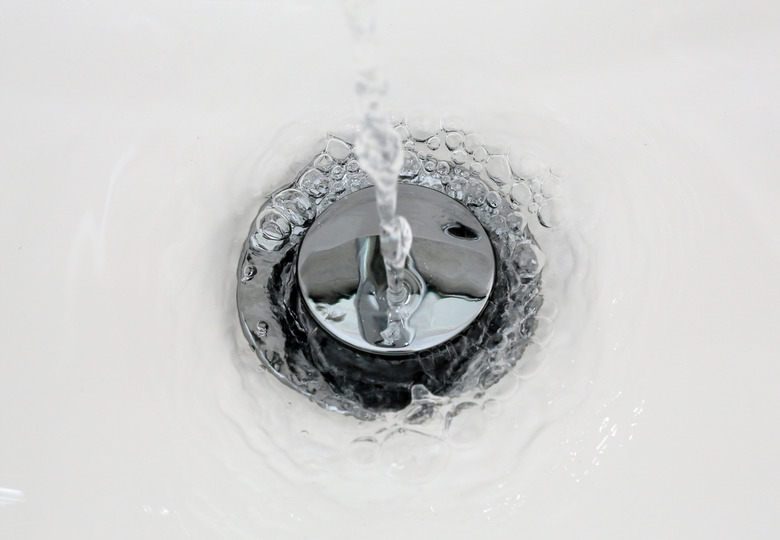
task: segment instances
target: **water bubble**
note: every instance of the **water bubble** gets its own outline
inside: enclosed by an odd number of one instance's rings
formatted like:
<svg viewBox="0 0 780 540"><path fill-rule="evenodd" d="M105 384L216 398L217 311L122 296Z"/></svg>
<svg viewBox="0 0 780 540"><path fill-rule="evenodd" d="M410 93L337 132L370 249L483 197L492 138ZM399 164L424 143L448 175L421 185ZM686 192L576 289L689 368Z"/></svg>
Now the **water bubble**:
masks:
<svg viewBox="0 0 780 540"><path fill-rule="evenodd" d="M337 166L333 167L330 174L331 178L335 180L339 180L343 178L345 172L343 167L337 165Z"/></svg>
<svg viewBox="0 0 780 540"><path fill-rule="evenodd" d="M534 341L543 345L547 344L552 336L554 329L552 320L544 316L536 315L536 326L532 337Z"/></svg>
<svg viewBox="0 0 780 540"><path fill-rule="evenodd" d="M538 219L542 225L548 228L552 228L560 226L566 221L567 215L564 203L559 199L550 199L539 207L538 213Z"/></svg>
<svg viewBox="0 0 780 540"><path fill-rule="evenodd" d="M538 193L533 196L532 201L533 202L539 205L540 205L545 202L544 196L540 193Z"/></svg>
<svg viewBox="0 0 780 540"><path fill-rule="evenodd" d="M510 197L513 202L519 205L524 206L528 205L532 199L532 194L528 186L523 182L517 182L511 189L510 193Z"/></svg>
<svg viewBox="0 0 780 540"><path fill-rule="evenodd" d="M489 389L489 395L494 399L506 399L515 394L519 386L519 380L513 370L510 370L505 374L493 385Z"/></svg>
<svg viewBox="0 0 780 540"><path fill-rule="evenodd" d="M453 163L460 165L465 163L468 159L467 153L463 150L455 150L451 156Z"/></svg>
<svg viewBox="0 0 780 540"><path fill-rule="evenodd" d="M360 437L355 439L350 443L349 454L351 461L358 465L366 467L372 466L377 463L379 454L379 445L377 441L374 437Z"/></svg>
<svg viewBox="0 0 780 540"><path fill-rule="evenodd" d="M443 190L443 184L439 179L434 176L428 175L418 177L422 186L434 189L441 191Z"/></svg>
<svg viewBox="0 0 780 540"><path fill-rule="evenodd" d="M499 234L504 236L501 241L499 245L498 255L501 259L506 260L510 259L514 251L517 241L513 236L505 234L509 230L507 228L500 231Z"/></svg>
<svg viewBox="0 0 780 540"><path fill-rule="evenodd" d="M442 128L448 131L463 131L465 128L465 120L461 117L453 115L451 116L447 116L442 119Z"/></svg>
<svg viewBox="0 0 780 540"><path fill-rule="evenodd" d="M538 311L538 315L548 318L552 320L557 316L558 312L558 306L555 301L547 298Z"/></svg>
<svg viewBox="0 0 780 540"><path fill-rule="evenodd" d="M506 218L507 228L516 234L521 234L526 224L525 219L520 212L511 212Z"/></svg>
<svg viewBox="0 0 780 540"><path fill-rule="evenodd" d="M429 138L426 144L429 149L432 150L437 150L441 145L441 141L439 137L438 136L434 136L430 138Z"/></svg>
<svg viewBox="0 0 780 540"><path fill-rule="evenodd" d="M258 216L256 222L256 226L259 233L266 239L273 241L280 241L286 239L291 234L291 227L288 219L276 210L272 209L267 209Z"/></svg>
<svg viewBox="0 0 780 540"><path fill-rule="evenodd" d="M346 189L347 185L346 181L342 180L335 180L331 182L330 187L333 194L336 195L343 193Z"/></svg>
<svg viewBox="0 0 780 540"><path fill-rule="evenodd" d="M541 344L535 342L531 342L524 351L522 357L516 366L515 373L519 379L530 379L541 371L546 361L546 352L544 348Z"/></svg>
<svg viewBox="0 0 780 540"><path fill-rule="evenodd" d="M446 135L445 142L446 145L449 150L454 150L458 148L462 144L464 140L464 136L459 132L451 132Z"/></svg>
<svg viewBox="0 0 780 540"><path fill-rule="evenodd" d="M480 175L482 172L484 168L482 164L480 163L472 163L470 166L470 171L476 175Z"/></svg>
<svg viewBox="0 0 780 540"><path fill-rule="evenodd" d="M409 481L420 481L432 475L443 464L447 454L447 446L440 440L427 434L401 428L391 433L381 446L380 463L391 477Z"/></svg>
<svg viewBox="0 0 780 540"><path fill-rule="evenodd" d="M489 366L481 375L479 381L479 387L483 389L488 389L497 383L509 371L509 367L505 364Z"/></svg>
<svg viewBox="0 0 780 540"><path fill-rule="evenodd" d="M313 164L319 171L326 172L330 171L334 163L333 159L330 155L326 154L322 154L316 158Z"/></svg>
<svg viewBox="0 0 780 540"><path fill-rule="evenodd" d="M493 208L497 208L501 203L501 196L498 192L490 191L486 197L486 201L489 206Z"/></svg>
<svg viewBox="0 0 780 540"><path fill-rule="evenodd" d="M349 172L357 172L360 168L358 161L353 159L346 163L346 170Z"/></svg>
<svg viewBox="0 0 780 540"><path fill-rule="evenodd" d="M416 143L412 140L408 140L403 143L404 150L405 149L411 151L415 149L416 145Z"/></svg>
<svg viewBox="0 0 780 540"><path fill-rule="evenodd" d="M537 203L533 202L529 204L527 209L529 213L533 214L537 214L539 209L539 205Z"/></svg>
<svg viewBox="0 0 780 540"><path fill-rule="evenodd" d="M463 200L464 196L464 192L466 185L466 181L459 177L456 177L451 180L447 186L447 194L451 197L459 201Z"/></svg>
<svg viewBox="0 0 780 540"><path fill-rule="evenodd" d="M436 161L431 160L427 160L424 165L424 169L428 172L432 172L436 169L437 165Z"/></svg>
<svg viewBox="0 0 780 540"><path fill-rule="evenodd" d="M498 417L502 410L502 406L500 402L494 399L487 399L482 406L484 412L486 416L493 418Z"/></svg>
<svg viewBox="0 0 780 540"><path fill-rule="evenodd" d="M264 321L259 321L256 325L254 332L255 335L261 339L267 336L269 325Z"/></svg>
<svg viewBox="0 0 780 540"><path fill-rule="evenodd" d="M436 396L433 395L424 384L414 384L411 388L411 398L413 402L423 402L421 401L431 402L436 400Z"/></svg>
<svg viewBox="0 0 780 540"><path fill-rule="evenodd" d="M370 185L370 179L366 174L362 173L350 173L345 176L344 182L351 192L353 192L368 186Z"/></svg>
<svg viewBox="0 0 780 540"><path fill-rule="evenodd" d="M305 226L313 220L316 214L315 210L310 199L303 193L296 189L288 189L279 193L274 197L273 202L274 207L280 211L293 224L297 226Z"/></svg>
<svg viewBox="0 0 780 540"><path fill-rule="evenodd" d="M436 172L439 174L444 175L448 175L450 171L450 167L448 163L442 161L437 164L436 168Z"/></svg>
<svg viewBox="0 0 780 540"><path fill-rule="evenodd" d="M407 122L407 126L410 133L413 138L418 141L425 141L437 133L440 128L440 122L437 120L422 116L424 117L415 117Z"/></svg>
<svg viewBox="0 0 780 540"><path fill-rule="evenodd" d="M524 242L520 244L519 243L520 251L517 257L518 264L524 277L533 277L539 274L543 268L545 263L545 257L542 251L534 244L528 242Z"/></svg>
<svg viewBox="0 0 780 540"><path fill-rule="evenodd" d="M405 150L403 163L399 175L402 177L407 178L416 176L420 172L421 166L421 162L418 156L411 152Z"/></svg>
<svg viewBox="0 0 780 540"><path fill-rule="evenodd" d="M464 140L464 149L469 153L473 153L476 149L484 144L484 140L482 135L473 133L466 136Z"/></svg>
<svg viewBox="0 0 780 540"><path fill-rule="evenodd" d="M484 183L478 180L473 180L468 183L468 186L466 192L466 203L475 206L481 205L485 202L488 192L488 190Z"/></svg>
<svg viewBox="0 0 780 540"><path fill-rule="evenodd" d="M241 281L245 283L251 280L255 276L257 272L257 268L252 265L245 265L242 271L242 276Z"/></svg>
<svg viewBox="0 0 780 540"><path fill-rule="evenodd" d="M478 162L482 162L486 160L488 156L488 154L487 150L483 147L479 147L474 150L473 155L474 160Z"/></svg>
<svg viewBox="0 0 780 540"><path fill-rule="evenodd" d="M508 183L511 179L511 171L507 157L503 155L492 155L487 159L486 168L487 172L490 177L500 184Z"/></svg>
<svg viewBox="0 0 780 540"><path fill-rule="evenodd" d="M410 139L410 135L409 131L405 125L400 125L395 128L395 131L399 137L399 139L403 142L404 142Z"/></svg>
<svg viewBox="0 0 780 540"><path fill-rule="evenodd" d="M302 190L316 199L320 198L326 194L328 190L327 182L325 177L322 172L316 169L310 169L301 176L299 180L299 185Z"/></svg>
<svg viewBox="0 0 780 540"><path fill-rule="evenodd" d="M386 114L388 121L391 125L396 126L404 123L406 119L406 115L400 111L394 110L395 111L390 111Z"/></svg>
<svg viewBox="0 0 780 540"><path fill-rule="evenodd" d="M409 412L405 415L404 420L406 424L419 426L426 424L431 424L441 422L442 417L436 404L431 402L425 402L410 406Z"/></svg>
<svg viewBox="0 0 780 540"><path fill-rule="evenodd" d="M472 402L467 402L459 405L451 412L447 416L445 425L448 431L448 437L451 442L457 445L467 445L476 441L482 436L487 427L486 417L482 409Z"/></svg>
<svg viewBox="0 0 780 540"><path fill-rule="evenodd" d="M536 177L543 173L545 166L543 162L537 158L526 156L510 156L513 171L519 176L526 179Z"/></svg>
<svg viewBox="0 0 780 540"><path fill-rule="evenodd" d="M349 144L342 140L337 138L330 138L326 145L326 152L334 159L338 161L343 161L348 157L351 151L351 148Z"/></svg>
<svg viewBox="0 0 780 540"><path fill-rule="evenodd" d="M536 194L541 192L541 183L536 177L529 182L529 187L532 193Z"/></svg>
<svg viewBox="0 0 780 540"><path fill-rule="evenodd" d="M498 235L503 234L506 230L506 221L505 217L499 214L500 215L494 215L490 217L487 223L487 227L493 232Z"/></svg>
<svg viewBox="0 0 780 540"><path fill-rule="evenodd" d="M506 139L499 136L487 136L484 141L484 146L486 150L489 154L501 154L505 155L509 153L510 149L510 145Z"/></svg>
<svg viewBox="0 0 780 540"><path fill-rule="evenodd" d="M553 198L559 195L561 187L560 177L550 174L545 177L541 187L541 191L544 196L548 198Z"/></svg>

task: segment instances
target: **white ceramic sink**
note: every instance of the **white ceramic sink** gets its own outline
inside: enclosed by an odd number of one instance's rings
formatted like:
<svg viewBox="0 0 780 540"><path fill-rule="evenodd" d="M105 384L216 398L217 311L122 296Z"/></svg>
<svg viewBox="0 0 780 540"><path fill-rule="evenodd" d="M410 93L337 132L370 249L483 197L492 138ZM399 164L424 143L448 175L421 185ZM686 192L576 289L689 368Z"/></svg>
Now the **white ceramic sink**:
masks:
<svg viewBox="0 0 780 540"><path fill-rule="evenodd" d="M568 276L547 276L550 288L571 284L559 306L546 371L519 387L468 445L445 442L426 458L403 460L413 441L404 440L360 466L348 441L370 428L320 409L263 373L245 373L239 360L253 356L236 329L234 270L241 244L263 192L288 177L324 133L354 119L352 50L340 3L304 1L120 3L7 2L0 7L0 214L2 323L0 349L0 539L19 538L769 538L779 536L778 397L780 334L780 180L780 9L777 3L674 1L628 3L615 1L513 4L498 2L388 2L380 6L379 43L390 84L389 107L414 114L461 115L486 133L505 137L516 150L564 169L578 256Z"/></svg>

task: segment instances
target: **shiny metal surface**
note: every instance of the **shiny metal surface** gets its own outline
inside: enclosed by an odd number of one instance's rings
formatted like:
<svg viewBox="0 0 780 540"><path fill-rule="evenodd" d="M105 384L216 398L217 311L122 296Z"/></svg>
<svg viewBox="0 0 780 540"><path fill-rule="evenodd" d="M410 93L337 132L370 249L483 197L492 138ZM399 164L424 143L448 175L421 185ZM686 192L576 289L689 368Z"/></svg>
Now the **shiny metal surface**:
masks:
<svg viewBox="0 0 780 540"><path fill-rule="evenodd" d="M406 184L399 185L398 212L408 219L414 235L412 250L404 272L404 280L409 292L405 307L413 314L402 334L388 335L387 281L379 246L379 221L372 187L362 189L335 202L315 220L302 242L297 265L298 282L306 305L317 322L333 336L352 347L377 354L407 354L427 349L443 343L460 333L480 314L488 300L495 278L495 259L491 243L482 225L466 207L441 192L424 187Z"/></svg>

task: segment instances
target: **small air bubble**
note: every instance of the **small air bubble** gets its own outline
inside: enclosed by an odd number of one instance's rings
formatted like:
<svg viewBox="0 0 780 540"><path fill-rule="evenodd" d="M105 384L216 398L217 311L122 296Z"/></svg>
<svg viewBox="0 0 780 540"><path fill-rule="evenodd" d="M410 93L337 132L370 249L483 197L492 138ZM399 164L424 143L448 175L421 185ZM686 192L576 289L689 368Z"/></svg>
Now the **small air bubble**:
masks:
<svg viewBox="0 0 780 540"><path fill-rule="evenodd" d="M503 155L492 155L487 160L486 165L486 169L489 176L501 184L511 182L511 171L507 157Z"/></svg>
<svg viewBox="0 0 780 540"><path fill-rule="evenodd" d="M544 196L548 198L553 198L559 195L561 187L561 181L557 176L550 174L545 177L541 187L541 191Z"/></svg>
<svg viewBox="0 0 780 540"><path fill-rule="evenodd" d="M512 167L515 173L522 178L532 178L542 174L545 168L544 163L539 159L527 156L519 156L516 158L512 157Z"/></svg>
<svg viewBox="0 0 780 540"><path fill-rule="evenodd" d="M446 145L449 150L456 150L462 143L463 145L464 137L460 132L451 132L446 135L445 142Z"/></svg>
<svg viewBox="0 0 780 540"><path fill-rule="evenodd" d="M518 257L518 264L525 277L533 277L539 274L543 268L545 263L545 257L541 250L534 244L528 243L520 243L521 251Z"/></svg>
<svg viewBox="0 0 780 540"><path fill-rule="evenodd" d="M380 462L387 474L392 477L407 480L419 481L431 475L443 464L447 454L447 446L437 438L411 430L399 429L389 435L382 445L380 455Z"/></svg>
<svg viewBox="0 0 780 540"><path fill-rule="evenodd" d="M255 331L255 335L261 338L265 338L267 335L269 326L268 325L265 321L259 321L256 325Z"/></svg>
<svg viewBox="0 0 780 540"><path fill-rule="evenodd" d="M542 225L548 228L553 228L562 225L566 220L566 211L564 203L559 199L550 199L540 206L538 212L538 219Z"/></svg>
<svg viewBox="0 0 780 540"><path fill-rule="evenodd" d="M323 172L329 172L333 166L334 162L332 157L327 154L321 154L314 162L314 167Z"/></svg>
<svg viewBox="0 0 780 540"><path fill-rule="evenodd" d="M289 237L291 230L290 222L281 214L277 210L270 209L263 212L258 216L256 224L258 230L264 238L274 241L279 241Z"/></svg>
<svg viewBox="0 0 780 540"><path fill-rule="evenodd" d="M513 212L506 217L506 221L508 228L516 234L521 234L525 226L525 220L521 213L517 212Z"/></svg>
<svg viewBox="0 0 780 540"><path fill-rule="evenodd" d="M277 209L293 224L297 226L305 226L313 220L316 214L315 210L310 199L303 193L296 189L287 189L277 194L273 200L273 206Z"/></svg>
<svg viewBox="0 0 780 540"><path fill-rule="evenodd" d="M410 139L410 135L409 131L405 125L400 125L395 128L395 131L398 135L401 141L404 142Z"/></svg>
<svg viewBox="0 0 780 540"><path fill-rule="evenodd" d="M325 177L322 172L316 169L310 169L303 174L300 178L299 183L300 188L305 192L315 198L320 198L326 194L328 190L327 182Z"/></svg>
<svg viewBox="0 0 780 540"><path fill-rule="evenodd" d="M350 445L349 455L351 460L358 465L365 466L372 466L377 462L379 454L379 446L377 440L372 437L359 437L352 441Z"/></svg>
<svg viewBox="0 0 780 540"><path fill-rule="evenodd" d="M348 157L351 151L351 148L349 144L342 140L337 138L330 138L326 145L326 151L331 157L337 161L343 161Z"/></svg>
<svg viewBox="0 0 780 540"><path fill-rule="evenodd" d="M481 205L485 202L488 192L488 190L484 183L478 180L473 180L468 183L466 194L466 203L475 206Z"/></svg>
<svg viewBox="0 0 780 540"><path fill-rule="evenodd" d="M546 361L546 352L543 346L539 343L531 342L526 348L515 369L518 379L530 379L540 372Z"/></svg>
<svg viewBox="0 0 780 540"><path fill-rule="evenodd" d="M411 152L404 152L404 159L399 175L406 178L412 177L417 175L420 171L422 165L420 160L418 156Z"/></svg>
<svg viewBox="0 0 780 540"><path fill-rule="evenodd" d="M486 160L488 156L488 154L487 150L483 147L479 147L474 150L473 154L474 160L478 162L482 162Z"/></svg>
<svg viewBox="0 0 780 540"><path fill-rule="evenodd" d="M489 219L487 223L487 227L494 233L499 235L503 234L506 230L506 220L504 216L500 215L494 215Z"/></svg>
<svg viewBox="0 0 780 540"><path fill-rule="evenodd" d="M407 121L407 126L412 137L418 141L424 141L437 133L440 129L440 122L437 120L422 116L424 117L416 117Z"/></svg>
<svg viewBox="0 0 780 540"><path fill-rule="evenodd" d="M256 267L252 265L246 265L243 269L241 281L245 283L252 280L252 278L256 275L257 271Z"/></svg>
<svg viewBox="0 0 780 540"><path fill-rule="evenodd" d="M452 153L451 159L454 163L460 165L464 164L468 159L467 153L463 150L457 150Z"/></svg>
<svg viewBox="0 0 780 540"><path fill-rule="evenodd" d="M510 196L512 201L517 204L524 206L529 205L532 199L532 194L528 186L523 182L517 182L512 188L510 192Z"/></svg>
<svg viewBox="0 0 780 540"><path fill-rule="evenodd" d="M553 333L554 327L551 319L537 314L536 319L536 326L532 337L534 341L544 345L548 343Z"/></svg>
<svg viewBox="0 0 780 540"><path fill-rule="evenodd" d="M484 144L484 138L479 134L470 134L465 137L464 142L464 149L469 153L473 153L476 149Z"/></svg>
<svg viewBox="0 0 780 540"><path fill-rule="evenodd" d="M429 138L426 144L428 148L432 150L436 150L440 147L441 143L440 137L434 136L430 138Z"/></svg>
<svg viewBox="0 0 780 540"><path fill-rule="evenodd" d="M497 208L501 203L501 196L498 192L490 191L486 197L486 201L488 205L492 208Z"/></svg>
<svg viewBox="0 0 780 540"><path fill-rule="evenodd" d="M486 430L487 426L486 418L483 410L472 402L466 402L455 408L455 410L447 415L446 424L448 431L448 437L451 442L457 445L467 445L476 442L483 434Z"/></svg>

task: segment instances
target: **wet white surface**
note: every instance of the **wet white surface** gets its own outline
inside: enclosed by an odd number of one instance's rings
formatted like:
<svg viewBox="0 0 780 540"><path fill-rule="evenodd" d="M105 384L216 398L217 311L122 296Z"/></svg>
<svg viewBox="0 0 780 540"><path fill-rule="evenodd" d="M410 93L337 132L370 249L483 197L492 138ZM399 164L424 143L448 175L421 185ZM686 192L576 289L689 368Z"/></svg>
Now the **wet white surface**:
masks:
<svg viewBox="0 0 780 540"><path fill-rule="evenodd" d="M233 274L239 248L263 190L285 179L318 134L352 115L353 66L346 25L337 2L181 2L130 6L17 2L0 7L0 119L0 154L3 323L0 344L0 536L10 538L193 538L604 537L613 538L770 537L778 534L777 408L780 239L778 164L780 11L774 3L672 2L637 4L610 2L507 7L496 3L403 2L383 7L379 34L394 109L468 117L483 133L504 135L512 146L564 169L580 256L569 280L549 275L548 285L589 284L560 296L581 301L559 307L546 370L522 386L489 415L477 440L452 438L444 444L416 446L413 437L391 439L382 454L363 456L347 442L367 428L314 407L263 374L246 374L239 365L247 350L235 327ZM417 447L426 452L415 465L403 453Z"/></svg>

